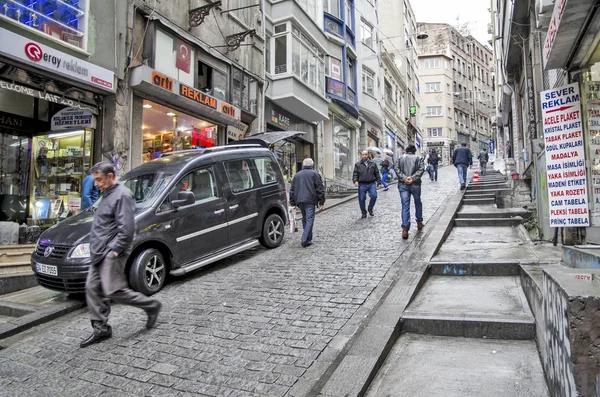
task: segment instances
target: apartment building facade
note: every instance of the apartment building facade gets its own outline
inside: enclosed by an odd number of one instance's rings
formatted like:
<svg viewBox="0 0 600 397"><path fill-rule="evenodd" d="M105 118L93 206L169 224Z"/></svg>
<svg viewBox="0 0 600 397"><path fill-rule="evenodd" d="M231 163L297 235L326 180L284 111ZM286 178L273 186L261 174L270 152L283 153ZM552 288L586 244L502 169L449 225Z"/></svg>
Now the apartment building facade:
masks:
<svg viewBox="0 0 600 397"><path fill-rule="evenodd" d="M423 124L427 149L435 149L442 154L443 164L450 164L455 147L465 142L475 155L482 149L489 151L492 129L492 118L494 114L494 106L493 77L489 71L493 61L491 50L470 36L464 36L455 28L447 24L420 23L418 29L429 36L419 41L420 72L425 88L421 94L423 109Z"/></svg>

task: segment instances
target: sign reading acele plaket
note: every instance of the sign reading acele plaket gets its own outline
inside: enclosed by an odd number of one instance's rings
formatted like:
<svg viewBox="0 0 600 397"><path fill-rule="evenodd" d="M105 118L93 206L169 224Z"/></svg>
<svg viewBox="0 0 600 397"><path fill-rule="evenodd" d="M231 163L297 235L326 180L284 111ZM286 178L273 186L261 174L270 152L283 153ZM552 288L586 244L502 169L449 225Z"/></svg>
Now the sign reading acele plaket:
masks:
<svg viewBox="0 0 600 397"><path fill-rule="evenodd" d="M109 70L37 42L34 41L3 28L0 28L0 54L16 59L27 64L35 66L72 79L77 80L106 91L114 92L114 73Z"/></svg>
<svg viewBox="0 0 600 397"><path fill-rule="evenodd" d="M548 194L550 202L550 227L581 227L590 225L584 143L579 89L576 82L563 87L541 92L541 99L545 148Z"/></svg>

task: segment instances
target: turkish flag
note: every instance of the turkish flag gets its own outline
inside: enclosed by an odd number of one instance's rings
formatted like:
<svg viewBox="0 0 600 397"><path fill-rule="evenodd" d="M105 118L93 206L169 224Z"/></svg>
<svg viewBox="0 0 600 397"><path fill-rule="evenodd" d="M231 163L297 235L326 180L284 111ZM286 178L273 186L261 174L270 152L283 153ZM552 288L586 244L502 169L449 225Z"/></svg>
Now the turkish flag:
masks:
<svg viewBox="0 0 600 397"><path fill-rule="evenodd" d="M177 48L176 49L176 67L186 73L190 73L191 58L192 54L192 50L190 46L181 40L177 40L176 43Z"/></svg>

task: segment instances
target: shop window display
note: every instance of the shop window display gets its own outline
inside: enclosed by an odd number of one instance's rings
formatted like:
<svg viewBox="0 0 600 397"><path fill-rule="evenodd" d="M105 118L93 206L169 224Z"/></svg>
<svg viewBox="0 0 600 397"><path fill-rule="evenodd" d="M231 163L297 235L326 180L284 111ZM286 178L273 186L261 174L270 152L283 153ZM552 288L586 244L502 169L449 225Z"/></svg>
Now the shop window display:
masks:
<svg viewBox="0 0 600 397"><path fill-rule="evenodd" d="M40 31L51 37L80 48L85 48L86 44L85 42L86 28L85 24L88 5L88 1L84 0L0 0L0 14L5 17L36 30Z"/></svg>
<svg viewBox="0 0 600 397"><path fill-rule="evenodd" d="M58 220L79 211L81 207L81 192L82 182L92 164L91 152L93 133L91 129L56 133L33 137L33 147L32 166L33 182L31 198L31 216L34 222L40 225L51 225Z"/></svg>
<svg viewBox="0 0 600 397"><path fill-rule="evenodd" d="M143 162L147 162L159 157L164 153L182 150L187 150L212 147L217 145L217 126L207 121L201 120L175 110L150 101L144 100L143 111L143 149L144 155Z"/></svg>
<svg viewBox="0 0 600 397"><path fill-rule="evenodd" d="M27 205L27 197L29 194L29 154L31 150L31 139L26 137L12 135L8 133L0 133L0 221L12 221L20 223L25 222Z"/></svg>

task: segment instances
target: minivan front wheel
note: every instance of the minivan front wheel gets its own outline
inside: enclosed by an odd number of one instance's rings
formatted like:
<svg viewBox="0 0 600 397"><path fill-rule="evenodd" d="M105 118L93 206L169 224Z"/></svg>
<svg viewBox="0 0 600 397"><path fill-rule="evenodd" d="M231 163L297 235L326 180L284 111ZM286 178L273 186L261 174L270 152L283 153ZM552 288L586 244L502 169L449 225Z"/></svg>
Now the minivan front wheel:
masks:
<svg viewBox="0 0 600 397"><path fill-rule="evenodd" d="M162 254L158 249L145 249L138 254L134 260L129 271L129 280L130 284L133 289L146 295L151 295L157 292L163 287L167 273L166 264Z"/></svg>
<svg viewBox="0 0 600 397"><path fill-rule="evenodd" d="M284 222L282 218L277 214L270 214L265 220L263 227L262 234L260 238L260 243L267 248L275 248L281 245L284 236L285 228Z"/></svg>

